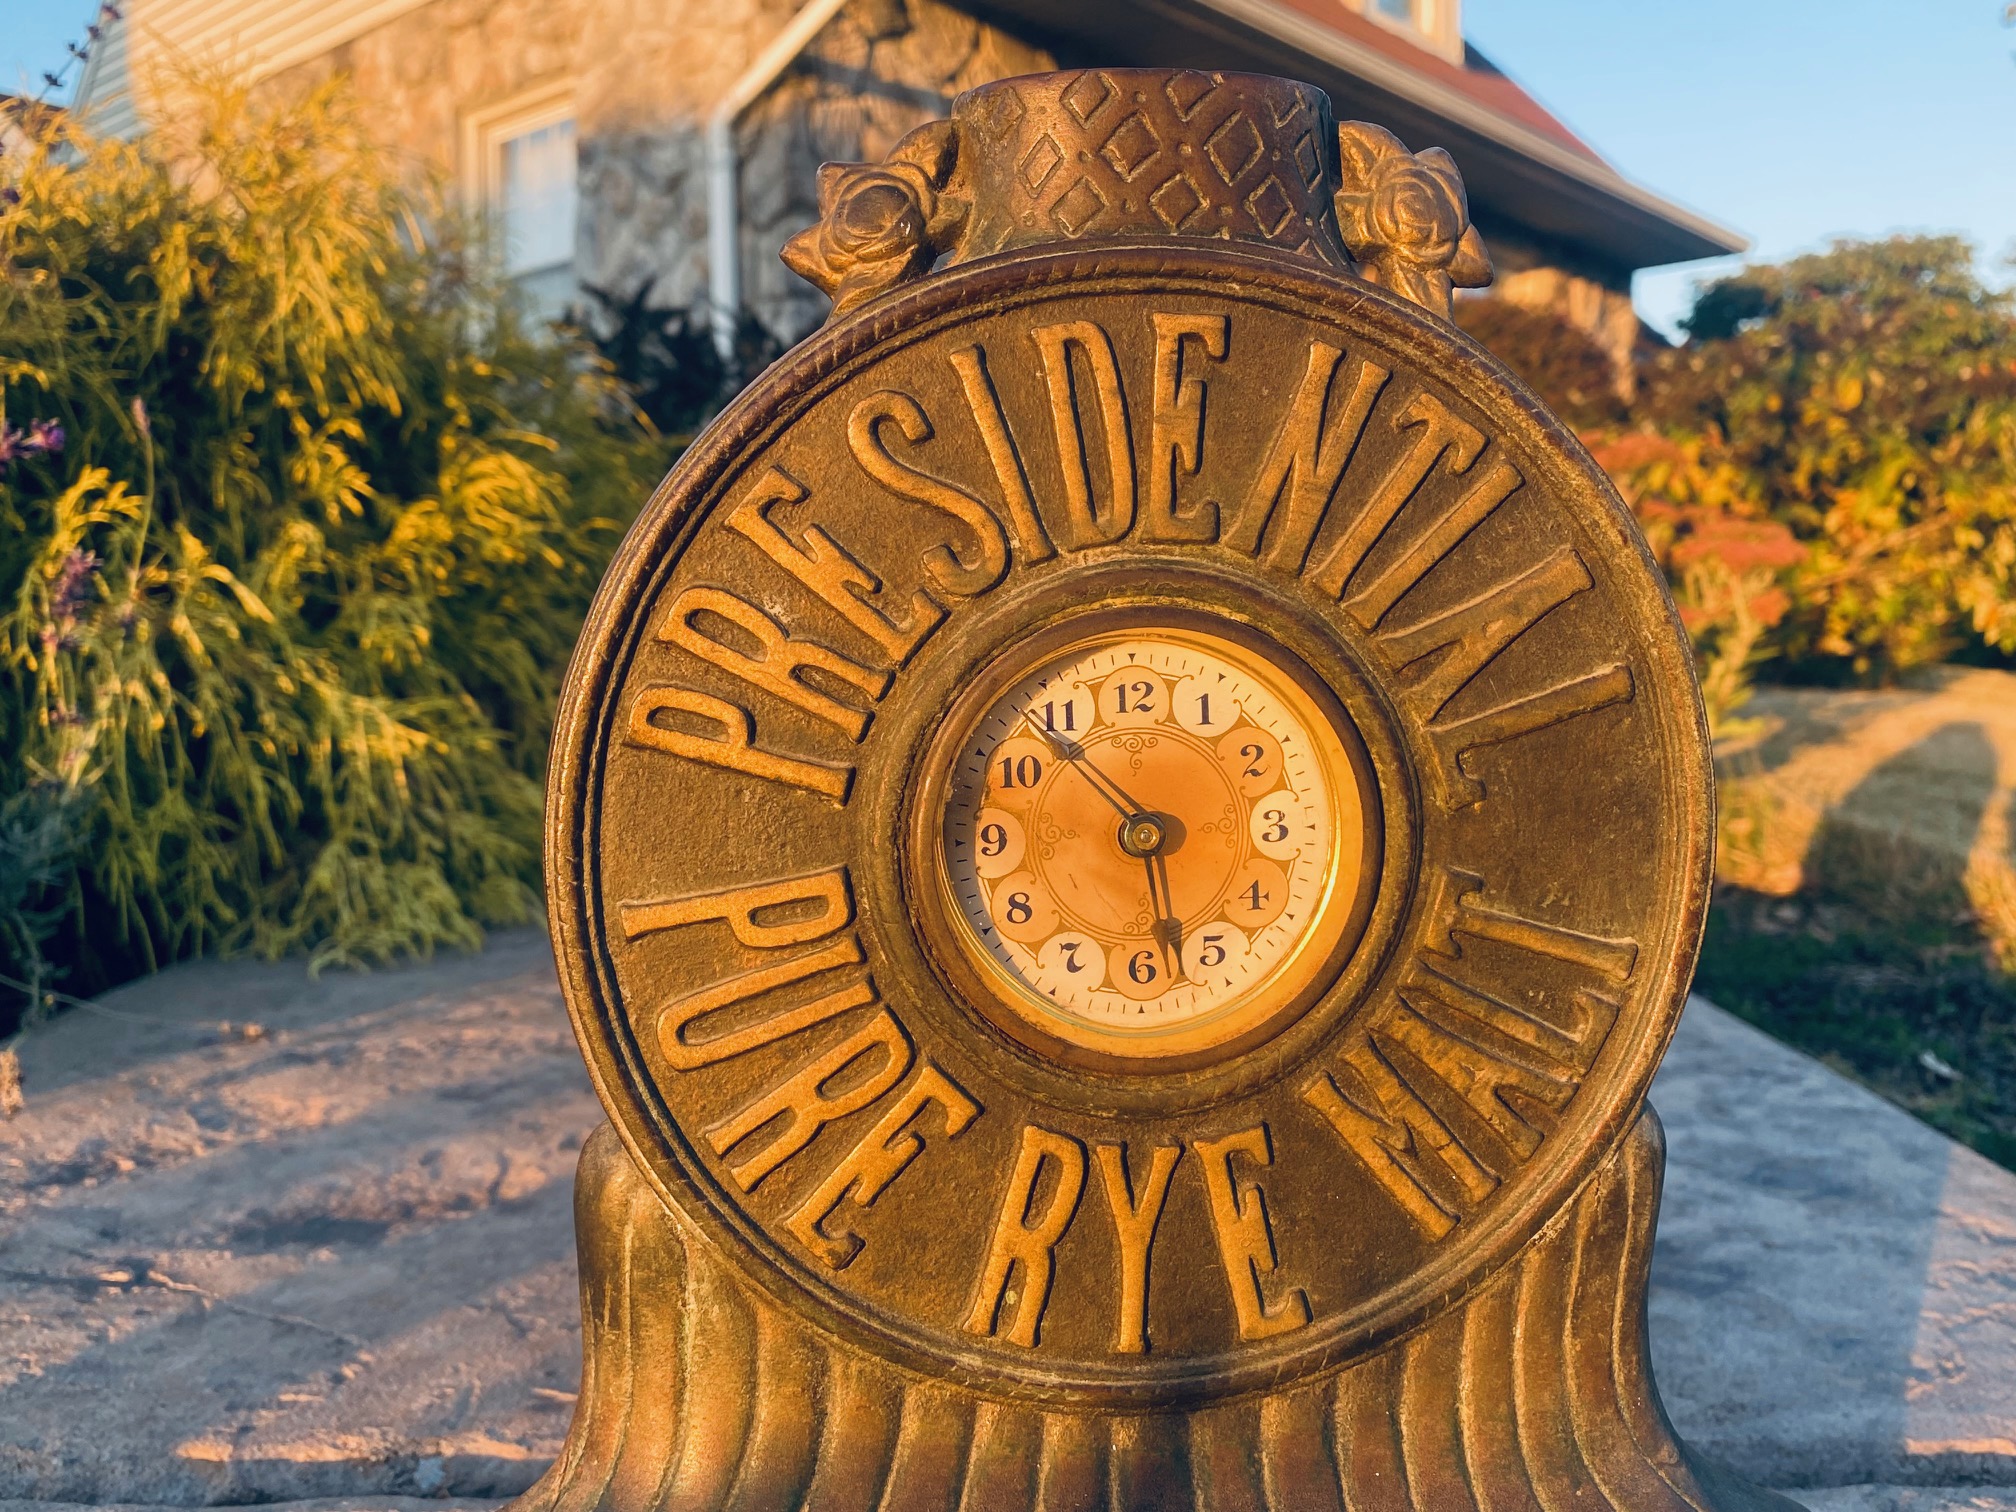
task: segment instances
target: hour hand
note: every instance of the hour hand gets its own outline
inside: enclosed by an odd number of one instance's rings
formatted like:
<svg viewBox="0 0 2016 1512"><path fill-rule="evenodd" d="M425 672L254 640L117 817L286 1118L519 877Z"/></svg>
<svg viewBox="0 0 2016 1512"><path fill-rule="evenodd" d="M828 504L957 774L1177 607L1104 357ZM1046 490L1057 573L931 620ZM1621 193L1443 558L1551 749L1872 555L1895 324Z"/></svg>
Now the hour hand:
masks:
<svg viewBox="0 0 2016 1512"><path fill-rule="evenodd" d="M1155 937L1162 948L1165 970L1172 983L1178 975L1177 964L1181 954L1181 920L1176 916L1165 857L1158 851L1145 858L1149 874L1151 908L1156 915L1153 926Z"/></svg>

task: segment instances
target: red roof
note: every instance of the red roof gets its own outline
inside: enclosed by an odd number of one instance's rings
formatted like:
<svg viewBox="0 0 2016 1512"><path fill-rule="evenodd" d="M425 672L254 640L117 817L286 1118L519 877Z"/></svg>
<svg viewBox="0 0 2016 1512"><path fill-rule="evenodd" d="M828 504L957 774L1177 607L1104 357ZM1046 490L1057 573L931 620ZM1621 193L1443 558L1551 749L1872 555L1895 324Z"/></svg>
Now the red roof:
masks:
<svg viewBox="0 0 2016 1512"><path fill-rule="evenodd" d="M1603 162L1600 156L1511 79L1486 63L1472 50L1469 65L1460 65L1414 42L1399 31L1346 8L1342 0L1276 0L1280 4L1444 86L1463 93L1480 104L1547 137L1593 162Z"/></svg>

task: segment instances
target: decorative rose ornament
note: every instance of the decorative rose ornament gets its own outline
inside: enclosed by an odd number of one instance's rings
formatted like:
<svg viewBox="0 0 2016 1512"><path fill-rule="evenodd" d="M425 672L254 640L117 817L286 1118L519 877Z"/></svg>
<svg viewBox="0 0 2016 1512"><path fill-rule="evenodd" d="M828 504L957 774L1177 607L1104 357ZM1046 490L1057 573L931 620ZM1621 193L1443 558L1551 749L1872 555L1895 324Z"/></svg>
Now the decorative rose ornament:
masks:
<svg viewBox="0 0 2016 1512"><path fill-rule="evenodd" d="M1411 154L1393 133L1368 123L1352 122L1339 127L1342 186L1333 198L1342 238L1365 279L1393 290L1445 318L1450 318L1453 287L1480 288L1492 281L1490 258L1468 216L1467 197L1454 159L1441 147Z"/></svg>
<svg viewBox="0 0 2016 1512"><path fill-rule="evenodd" d="M905 135L882 164L825 164L818 175L820 219L788 242L781 253L786 264L832 298L834 316L846 314L900 284L928 272L939 255L950 248L967 216L967 205L943 193L956 159L957 138L951 121L935 121Z"/></svg>

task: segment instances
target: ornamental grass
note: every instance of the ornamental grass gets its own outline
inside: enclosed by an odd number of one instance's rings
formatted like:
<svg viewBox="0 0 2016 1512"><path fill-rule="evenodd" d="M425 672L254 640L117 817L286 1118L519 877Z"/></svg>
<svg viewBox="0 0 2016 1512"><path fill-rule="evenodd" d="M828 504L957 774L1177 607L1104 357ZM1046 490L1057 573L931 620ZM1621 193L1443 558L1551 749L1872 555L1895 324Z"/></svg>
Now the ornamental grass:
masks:
<svg viewBox="0 0 2016 1512"><path fill-rule="evenodd" d="M53 984L77 995L194 954L305 952L316 967L424 953L532 917L538 876L539 782L559 675L609 551L671 453L591 348L529 322L432 190L372 140L340 83L284 99L213 77L185 77L161 129L130 143L60 129L0 167L0 972L17 984L11 1016L39 1010Z"/></svg>

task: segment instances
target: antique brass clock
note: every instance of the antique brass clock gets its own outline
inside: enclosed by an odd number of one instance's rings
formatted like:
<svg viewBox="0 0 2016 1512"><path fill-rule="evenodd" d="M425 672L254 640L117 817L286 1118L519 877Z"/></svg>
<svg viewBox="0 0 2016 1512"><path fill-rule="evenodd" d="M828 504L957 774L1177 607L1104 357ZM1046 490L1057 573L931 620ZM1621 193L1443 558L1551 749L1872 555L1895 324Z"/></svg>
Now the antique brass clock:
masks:
<svg viewBox="0 0 2016 1512"><path fill-rule="evenodd" d="M1235 627L1168 611L1115 617L1096 613L1065 619L1048 636L1010 648L955 704L924 764L910 853L925 863L912 884L930 929L957 942L943 965L974 1005L999 1027L1043 1054L1106 1069L1167 1069L1232 1054L1266 1036L1327 980L1364 919L1378 838L1376 802L1350 722L1310 672Z"/></svg>
<svg viewBox="0 0 2016 1512"><path fill-rule="evenodd" d="M1368 126L1335 127L1320 92L1288 81L1178 70L1087 70L979 88L879 164L828 167L819 222L785 256L835 298L835 319L768 370L693 446L645 509L604 584L569 676L551 768L548 893L563 987L612 1129L587 1147L580 1198L589 1370L568 1454L526 1505L955 1507L1708 1506L1649 1389L1640 1310L1660 1156L1644 1093L1685 997L1710 877L1711 769L1687 643L1642 540L1600 469L1540 403L1447 319L1451 289L1489 276L1453 164ZM1722 1504L1770 1499L1715 1481Z"/></svg>

